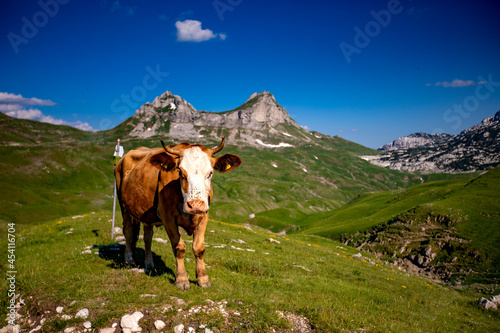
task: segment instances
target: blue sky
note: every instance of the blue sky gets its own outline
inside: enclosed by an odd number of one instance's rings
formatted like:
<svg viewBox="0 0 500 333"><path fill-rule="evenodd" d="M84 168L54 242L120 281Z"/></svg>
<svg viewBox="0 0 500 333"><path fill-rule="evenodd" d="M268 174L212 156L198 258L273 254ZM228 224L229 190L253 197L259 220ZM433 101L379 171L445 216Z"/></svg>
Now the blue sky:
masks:
<svg viewBox="0 0 500 333"><path fill-rule="evenodd" d="M419 132L455 134L500 110L500 36L499 3L491 1L396 1L308 1L215 0L163 1L116 0L91 1L71 0L42 0L38 1L2 1L0 11L0 111L15 116L97 130L110 129L132 115L139 106L168 90L190 102L197 110L224 111L240 106L254 92L269 91L301 126L330 135L337 135L372 148L376 148L401 136Z"/></svg>

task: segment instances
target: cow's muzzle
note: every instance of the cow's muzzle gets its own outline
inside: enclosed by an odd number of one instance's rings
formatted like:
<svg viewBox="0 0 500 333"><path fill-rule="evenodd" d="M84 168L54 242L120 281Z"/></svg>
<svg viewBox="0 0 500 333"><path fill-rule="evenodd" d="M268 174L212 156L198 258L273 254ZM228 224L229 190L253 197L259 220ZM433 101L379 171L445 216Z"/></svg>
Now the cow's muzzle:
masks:
<svg viewBox="0 0 500 333"><path fill-rule="evenodd" d="M193 214L197 214L206 212L207 210L206 203L202 200L196 199L190 201L185 204L185 213Z"/></svg>

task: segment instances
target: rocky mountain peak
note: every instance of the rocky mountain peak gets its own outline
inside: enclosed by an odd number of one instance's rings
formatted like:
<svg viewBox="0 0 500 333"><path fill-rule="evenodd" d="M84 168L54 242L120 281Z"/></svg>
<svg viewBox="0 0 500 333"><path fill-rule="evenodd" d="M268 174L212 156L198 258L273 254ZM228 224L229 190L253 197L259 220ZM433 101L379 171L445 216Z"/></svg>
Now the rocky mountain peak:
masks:
<svg viewBox="0 0 500 333"><path fill-rule="evenodd" d="M482 122L462 131L459 135L463 135L473 131L475 131L486 128L496 125L500 122L500 109L496 114L490 117L483 119Z"/></svg>
<svg viewBox="0 0 500 333"><path fill-rule="evenodd" d="M266 91L262 91L261 93L256 93L258 92L253 93L247 100L247 102L257 97L262 98L270 98L275 102L276 102L275 98L271 93Z"/></svg>
<svg viewBox="0 0 500 333"><path fill-rule="evenodd" d="M219 137L221 130L228 131L227 138L231 135L254 146L257 139L266 138L273 136L283 136L282 132L287 130L283 127L292 126L300 131L304 130L291 118L286 110L277 103L275 98L271 93L266 91L253 93L246 102L233 110L221 112L197 111L193 106L181 97L173 94L169 90L155 98L152 103L147 103L141 106L129 123L133 129L129 132L129 136L145 138L158 135L167 136L181 140L185 140L207 136Z"/></svg>
<svg viewBox="0 0 500 333"><path fill-rule="evenodd" d="M248 99L246 103L235 109L232 111L238 111L239 116L246 125L256 129L263 128L265 125L273 127L279 124L287 123L297 127L299 127L293 119L289 115L287 111L277 103L274 96L270 93L266 91L259 93L253 93Z"/></svg>

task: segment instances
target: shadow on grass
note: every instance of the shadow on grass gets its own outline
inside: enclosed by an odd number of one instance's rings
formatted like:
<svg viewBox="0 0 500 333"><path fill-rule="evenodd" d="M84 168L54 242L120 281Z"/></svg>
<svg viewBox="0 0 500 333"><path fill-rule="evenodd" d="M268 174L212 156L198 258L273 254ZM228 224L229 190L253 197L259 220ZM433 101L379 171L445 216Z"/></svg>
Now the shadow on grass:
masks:
<svg viewBox="0 0 500 333"><path fill-rule="evenodd" d="M108 267L115 269L127 269L134 268L145 269L144 262L145 254L145 250L141 248L136 248L134 258L136 266L132 267L124 262L124 257L125 245L112 244L110 245L102 246L94 245L94 248L99 248L99 257L109 261ZM150 276L155 277L167 274L170 281L173 283L175 282L175 273L171 268L167 267L161 257L154 252L152 252L155 267L152 271L146 270L145 272Z"/></svg>

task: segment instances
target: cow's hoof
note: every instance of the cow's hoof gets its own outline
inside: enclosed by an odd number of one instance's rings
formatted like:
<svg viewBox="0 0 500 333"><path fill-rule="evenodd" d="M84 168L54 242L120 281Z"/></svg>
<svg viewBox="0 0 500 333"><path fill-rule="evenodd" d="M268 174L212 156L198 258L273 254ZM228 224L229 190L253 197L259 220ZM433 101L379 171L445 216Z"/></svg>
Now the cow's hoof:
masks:
<svg viewBox="0 0 500 333"><path fill-rule="evenodd" d="M145 263L145 266L146 270L150 271L154 271L155 265L154 267L154 263Z"/></svg>
<svg viewBox="0 0 500 333"><path fill-rule="evenodd" d="M198 285L203 288L207 288L211 287L211 283L210 282L202 283L198 282Z"/></svg>
<svg viewBox="0 0 500 333"><path fill-rule="evenodd" d="M132 267L136 267L136 264L133 258L129 257L131 258L126 258L125 261L125 265L131 266Z"/></svg>
<svg viewBox="0 0 500 333"><path fill-rule="evenodd" d="M175 283L177 288L181 289L186 290L190 289L189 281L180 281Z"/></svg>

